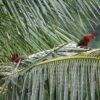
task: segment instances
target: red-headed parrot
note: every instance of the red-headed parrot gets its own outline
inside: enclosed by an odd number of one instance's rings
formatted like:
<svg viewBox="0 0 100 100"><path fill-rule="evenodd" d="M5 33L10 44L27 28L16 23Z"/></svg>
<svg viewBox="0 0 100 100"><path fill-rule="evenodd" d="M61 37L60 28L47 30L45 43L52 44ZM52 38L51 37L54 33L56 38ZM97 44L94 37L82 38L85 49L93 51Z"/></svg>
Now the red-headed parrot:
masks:
<svg viewBox="0 0 100 100"><path fill-rule="evenodd" d="M100 25L96 25L98 26L95 28L94 34L88 34L83 37L78 44L78 46L82 47L85 48L83 47L87 48L89 43L90 42L95 38L99 38L100 36Z"/></svg>
<svg viewBox="0 0 100 100"><path fill-rule="evenodd" d="M88 34L85 36L84 37L79 43L78 46L83 47L88 47L88 43L93 39L96 38L95 34Z"/></svg>

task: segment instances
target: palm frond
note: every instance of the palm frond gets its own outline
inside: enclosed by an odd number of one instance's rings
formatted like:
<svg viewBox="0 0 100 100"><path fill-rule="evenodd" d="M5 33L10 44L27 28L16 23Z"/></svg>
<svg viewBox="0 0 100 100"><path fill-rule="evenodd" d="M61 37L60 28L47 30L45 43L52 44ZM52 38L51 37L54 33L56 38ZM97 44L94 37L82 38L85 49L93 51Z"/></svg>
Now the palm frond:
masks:
<svg viewBox="0 0 100 100"><path fill-rule="evenodd" d="M70 0L40 0L23 0L1 0L1 2L0 11L3 13L0 13L0 19L2 23L0 23L0 29L1 35L0 35L2 38L0 39L1 47L1 55L6 56L4 55L9 56L13 53L18 53L25 56L34 53L38 52L42 50L46 50L52 48L53 48L61 44L61 43L68 42L71 40L78 42L80 38L86 34L87 33L93 33L95 27L100 23L99 19L100 17L99 10L100 12L99 4L98 0L89 0L85 1L75 0L74 1ZM7 57L2 57L0 62L4 61L6 62L8 61Z"/></svg>
<svg viewBox="0 0 100 100"><path fill-rule="evenodd" d="M100 22L100 4L99 0L88 0L84 1L80 0L0 0L0 58L0 62L2 63L8 62L8 58L11 54L16 53L26 56L34 53L49 49L49 53L53 50L51 48L57 47L59 45L72 40L76 42L81 38L87 33L94 33L94 29ZM76 51L72 52L72 47L67 53L70 51L71 55L62 56L57 54L56 58L46 59L45 61L41 60L41 62L34 63L32 58L32 65L26 63L27 67L23 69L17 69L18 66L11 65L11 66L0 67L0 100L75 100L100 100L100 77L99 79L100 71L100 49L91 50L83 52L85 50L80 50L81 52ZM44 51L42 57L47 53ZM54 55L55 54L60 51L58 50ZM95 46L99 45L99 43ZM34 54L35 56L38 54Z"/></svg>
<svg viewBox="0 0 100 100"><path fill-rule="evenodd" d="M38 100L40 97L40 100L50 100L48 99L55 100L71 100L75 99L84 100L88 100L92 99L95 100L99 100L100 98L99 94L100 90L100 80L99 76L100 66L100 49L96 49L98 50L91 50L77 55L71 56L60 57L42 62L34 65L31 69L26 69L19 72L15 72L4 78L1 80L5 80L4 85L5 83L5 88L2 90L1 91L2 98L7 98L4 100L20 100L18 99L25 100ZM7 92L3 92L4 89ZM2 88L4 86L3 84Z"/></svg>

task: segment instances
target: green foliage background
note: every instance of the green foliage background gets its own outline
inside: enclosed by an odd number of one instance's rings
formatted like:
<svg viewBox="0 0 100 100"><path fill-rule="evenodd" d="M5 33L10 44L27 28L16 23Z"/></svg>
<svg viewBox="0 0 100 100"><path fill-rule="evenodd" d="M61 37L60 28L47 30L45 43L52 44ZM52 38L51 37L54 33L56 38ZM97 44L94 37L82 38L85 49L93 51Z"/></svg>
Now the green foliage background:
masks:
<svg viewBox="0 0 100 100"><path fill-rule="evenodd" d="M100 6L99 8L100 3L99 0L89 0L85 1L81 0L0 0L0 49L1 53L0 51L1 59L0 57L1 62L7 62L8 60L7 56L9 56L14 53L17 53L23 56L26 56L33 53L40 52L38 51L49 49L57 46L62 43L67 42L71 40L78 42L85 34L90 33L94 33L94 29L100 22ZM96 47L100 47L98 43Z"/></svg>

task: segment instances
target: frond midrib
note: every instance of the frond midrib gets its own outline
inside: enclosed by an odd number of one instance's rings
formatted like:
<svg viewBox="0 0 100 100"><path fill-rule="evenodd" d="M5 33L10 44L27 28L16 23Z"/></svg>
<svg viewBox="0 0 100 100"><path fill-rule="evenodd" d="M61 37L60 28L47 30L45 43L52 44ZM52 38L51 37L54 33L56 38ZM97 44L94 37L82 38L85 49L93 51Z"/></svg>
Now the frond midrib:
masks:
<svg viewBox="0 0 100 100"><path fill-rule="evenodd" d="M62 56L64 57L60 57L47 60L39 63L33 66L37 66L49 63L53 62L66 60L70 60L75 59L73 60L80 59L78 60L85 59L89 59L100 60L100 57L93 57L89 56L91 57L85 56L69 56L71 57L67 56Z"/></svg>

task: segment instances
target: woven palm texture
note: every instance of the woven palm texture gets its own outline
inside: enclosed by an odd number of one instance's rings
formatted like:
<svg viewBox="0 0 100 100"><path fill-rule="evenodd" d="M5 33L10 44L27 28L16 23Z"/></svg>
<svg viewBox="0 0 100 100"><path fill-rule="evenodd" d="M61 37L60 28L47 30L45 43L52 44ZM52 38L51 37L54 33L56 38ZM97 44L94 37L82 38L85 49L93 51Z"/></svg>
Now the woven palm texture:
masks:
<svg viewBox="0 0 100 100"><path fill-rule="evenodd" d="M12 74L10 70L10 74L6 75L6 77L2 78L3 82L1 85L1 91L0 96L1 100L46 100L100 100L100 49L86 50L87 49L82 50L82 48L79 48L75 47L72 49L73 48L67 46L67 50L70 48L71 51L67 51L66 54L65 56L61 56L57 57L51 59L51 58L45 60L37 63L32 63L30 68L20 69L14 68L12 72ZM68 52L72 54L73 52L73 55L69 55ZM8 81L5 83L6 78ZM26 62L23 63L27 63L27 60ZM63 48L59 49L62 50L62 49ZM33 57L32 54L31 57Z"/></svg>

